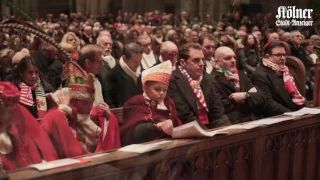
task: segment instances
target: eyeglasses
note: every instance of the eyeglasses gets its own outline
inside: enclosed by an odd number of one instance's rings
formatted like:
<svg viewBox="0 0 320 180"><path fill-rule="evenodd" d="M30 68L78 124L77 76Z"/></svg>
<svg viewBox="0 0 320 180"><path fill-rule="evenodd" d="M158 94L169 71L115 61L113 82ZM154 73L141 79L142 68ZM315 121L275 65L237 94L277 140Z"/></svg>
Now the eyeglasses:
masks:
<svg viewBox="0 0 320 180"><path fill-rule="evenodd" d="M286 58L287 56L287 54L270 54L273 56L280 59L282 57Z"/></svg>

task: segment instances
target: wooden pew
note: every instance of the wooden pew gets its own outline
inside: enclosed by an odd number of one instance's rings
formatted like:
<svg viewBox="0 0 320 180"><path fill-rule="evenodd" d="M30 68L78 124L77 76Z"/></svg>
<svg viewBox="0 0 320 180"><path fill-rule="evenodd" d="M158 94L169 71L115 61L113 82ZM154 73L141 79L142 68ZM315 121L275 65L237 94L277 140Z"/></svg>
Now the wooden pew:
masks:
<svg viewBox="0 0 320 180"><path fill-rule="evenodd" d="M305 86L306 84L306 72L305 67L302 61L299 59L293 56L288 56L286 59L286 64L290 70L292 70L296 73L297 77L297 82L298 80L300 87L301 85L301 92L300 92L304 97L306 94Z"/></svg>
<svg viewBox="0 0 320 180"><path fill-rule="evenodd" d="M120 126L123 122L123 108L121 107L122 108L118 108L110 109L111 113L113 113L116 117L118 121L118 122Z"/></svg>
<svg viewBox="0 0 320 180"><path fill-rule="evenodd" d="M319 107L320 105L320 63L316 63L318 64L315 64L315 69L314 82L313 99L313 106L315 107Z"/></svg>
<svg viewBox="0 0 320 180"><path fill-rule="evenodd" d="M42 179L40 180L73 179L113 179L117 180L124 179L154 179L158 180L175 179L206 179L229 180L282 180L301 179L316 180L320 179L320 115L307 115L293 120L254 129L235 132L228 135L210 138L196 139L186 139L174 140L166 144L161 145L162 150L141 154L117 151L113 152L109 152L103 156L92 158L92 161L84 164L49 170L40 172L34 169L29 168L25 168L7 172L10 179Z"/></svg>

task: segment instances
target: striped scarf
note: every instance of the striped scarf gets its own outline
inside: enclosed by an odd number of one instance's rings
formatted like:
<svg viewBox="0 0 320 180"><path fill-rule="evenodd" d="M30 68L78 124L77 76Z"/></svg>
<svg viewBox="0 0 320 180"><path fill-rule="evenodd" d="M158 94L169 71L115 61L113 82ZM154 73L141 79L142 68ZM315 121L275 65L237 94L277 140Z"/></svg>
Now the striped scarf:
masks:
<svg viewBox="0 0 320 180"><path fill-rule="evenodd" d="M193 80L190 76L187 71L180 66L179 67L179 68L182 73L186 78L188 81L190 86L193 90L196 96L199 101L197 104L200 104L202 107L203 108L205 108L208 113L208 110L205 99L204 100L204 96L201 88L200 83L202 79L202 76L201 76L199 81L197 80ZM198 109L200 109L202 108L198 105Z"/></svg>
<svg viewBox="0 0 320 180"><path fill-rule="evenodd" d="M291 75L287 66L280 66L266 59L263 59L263 65L270 68L275 71L276 71L277 76L283 77L284 84L287 91L291 96L292 97L292 101L297 105L301 105L305 103L305 98L301 95L296 86L295 83L293 76Z"/></svg>
<svg viewBox="0 0 320 180"><path fill-rule="evenodd" d="M235 73L233 73L226 69L222 67L217 64L214 64L214 67L218 72L223 73L224 77L225 76L227 80L231 82L231 84L235 87L238 92L240 91L240 85L238 72L237 68Z"/></svg>
<svg viewBox="0 0 320 180"><path fill-rule="evenodd" d="M36 98L36 104L37 108L38 118L43 118L47 112L47 106L45 93L42 85L40 81L40 79L38 79L38 84L37 82L35 90ZM32 87L29 86L22 82L19 86L20 90L20 103L27 106L34 106L35 102L33 99L32 92Z"/></svg>

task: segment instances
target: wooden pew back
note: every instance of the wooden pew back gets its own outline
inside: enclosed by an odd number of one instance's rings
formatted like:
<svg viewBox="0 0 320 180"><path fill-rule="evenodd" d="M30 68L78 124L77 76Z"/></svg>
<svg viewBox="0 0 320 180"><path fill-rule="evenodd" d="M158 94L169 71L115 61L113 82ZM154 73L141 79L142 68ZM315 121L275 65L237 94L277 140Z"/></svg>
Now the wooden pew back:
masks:
<svg viewBox="0 0 320 180"><path fill-rule="evenodd" d="M296 74L297 76L297 80L301 88L302 93L301 91L300 93L304 96L306 95L305 89L306 81L306 70L304 65L302 61L299 59L293 56L288 56L286 59L286 66L288 66L289 70L293 70Z"/></svg>
<svg viewBox="0 0 320 180"><path fill-rule="evenodd" d="M122 125L123 121L123 108L121 107L122 108L118 108L110 109L111 113L113 113L116 117L118 121L119 125Z"/></svg>
<svg viewBox="0 0 320 180"><path fill-rule="evenodd" d="M319 95L320 89L320 63L317 63L315 66L314 84L313 95L313 107L319 107L320 105L320 93Z"/></svg>

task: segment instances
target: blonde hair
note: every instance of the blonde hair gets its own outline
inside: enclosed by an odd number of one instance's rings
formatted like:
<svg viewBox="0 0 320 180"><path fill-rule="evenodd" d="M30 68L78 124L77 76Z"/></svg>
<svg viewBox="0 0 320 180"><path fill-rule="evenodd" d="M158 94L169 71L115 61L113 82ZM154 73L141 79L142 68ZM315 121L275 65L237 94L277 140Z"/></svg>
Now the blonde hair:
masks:
<svg viewBox="0 0 320 180"><path fill-rule="evenodd" d="M69 33L66 33L63 37L61 41L61 44L63 42L68 43L67 41L67 37L70 35L73 36L76 40L78 45L77 50L80 50L80 41L78 37L72 32L67 32Z"/></svg>
<svg viewBox="0 0 320 180"><path fill-rule="evenodd" d="M62 42L59 44L61 47L62 48L68 52L69 53L73 53L74 51L74 50L73 46L69 43L65 42Z"/></svg>

